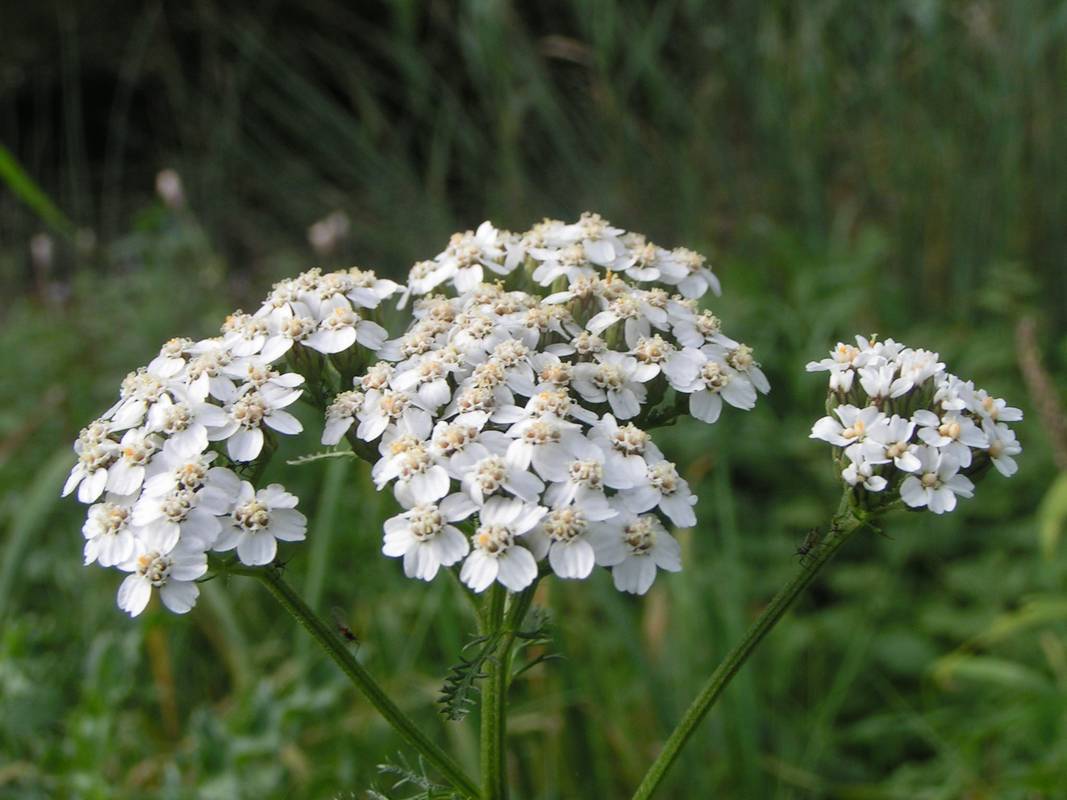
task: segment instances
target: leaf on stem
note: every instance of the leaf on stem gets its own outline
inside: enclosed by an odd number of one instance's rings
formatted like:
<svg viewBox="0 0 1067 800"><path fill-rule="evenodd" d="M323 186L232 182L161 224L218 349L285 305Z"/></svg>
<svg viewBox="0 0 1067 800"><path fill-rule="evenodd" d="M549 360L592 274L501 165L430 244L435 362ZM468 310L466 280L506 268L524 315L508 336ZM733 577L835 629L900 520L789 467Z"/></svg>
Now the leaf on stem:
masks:
<svg viewBox="0 0 1067 800"><path fill-rule="evenodd" d="M285 464L292 465L301 465L327 459L342 458L358 458L357 454L349 450L340 450L336 451L324 451L308 454L287 460Z"/></svg>
<svg viewBox="0 0 1067 800"><path fill-rule="evenodd" d="M476 703L476 695L479 691L478 682L486 677L484 666L493 655L502 636L502 631L490 635L477 637L465 646L465 650L477 648L473 656L469 657L461 656L459 662L451 667L443 685L438 701L441 706L441 714L450 721L459 721L465 718Z"/></svg>

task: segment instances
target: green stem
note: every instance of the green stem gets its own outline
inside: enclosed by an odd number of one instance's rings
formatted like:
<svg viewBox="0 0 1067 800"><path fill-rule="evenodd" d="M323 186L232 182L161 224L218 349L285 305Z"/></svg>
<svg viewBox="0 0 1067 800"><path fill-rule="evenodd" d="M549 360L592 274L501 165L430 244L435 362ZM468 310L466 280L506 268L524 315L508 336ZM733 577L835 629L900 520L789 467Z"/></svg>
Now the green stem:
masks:
<svg viewBox="0 0 1067 800"><path fill-rule="evenodd" d="M767 635L796 599L840 547L860 528L867 524L849 509L846 498L834 519L826 536L802 561L799 573L777 593L740 641L719 665L705 684L665 743L663 749L648 770L633 796L632 800L648 800L657 788L689 739L727 686L762 640Z"/></svg>
<svg viewBox="0 0 1067 800"><path fill-rule="evenodd" d="M483 682L482 690L480 751L482 800L507 800L506 766L505 760L507 673L507 658L502 647L507 636L503 630L505 603L507 592L500 583L494 583L490 590L484 620L483 634L493 637L500 636L500 641L495 651L486 662L486 676Z"/></svg>
<svg viewBox="0 0 1067 800"><path fill-rule="evenodd" d="M394 729L448 780L455 789L467 798L480 798L478 786L445 751L433 741L389 698L381 687L355 658L344 641L340 638L331 625L322 620L284 580L276 567L250 568L230 566L229 573L252 576L260 580L278 601L311 635Z"/></svg>
<svg viewBox="0 0 1067 800"><path fill-rule="evenodd" d="M506 800L508 793L506 762L506 733L507 697L511 679L513 648L531 604L540 576L521 592L509 596L499 584L495 584L488 599L486 612L483 616L482 634L499 637L494 653L487 663L482 696L481 746L483 800ZM508 599L506 613L504 599Z"/></svg>

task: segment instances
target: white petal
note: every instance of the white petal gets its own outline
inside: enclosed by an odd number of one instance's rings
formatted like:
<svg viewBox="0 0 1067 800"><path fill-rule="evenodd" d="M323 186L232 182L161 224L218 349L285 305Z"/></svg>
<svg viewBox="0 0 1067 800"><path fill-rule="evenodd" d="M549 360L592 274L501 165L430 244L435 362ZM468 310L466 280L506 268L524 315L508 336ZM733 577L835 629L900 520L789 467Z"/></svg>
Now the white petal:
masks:
<svg viewBox="0 0 1067 800"><path fill-rule="evenodd" d="M160 597L164 605L173 612L179 614L187 613L195 604L199 594L199 587L193 582L170 580L160 588Z"/></svg>
<svg viewBox="0 0 1067 800"><path fill-rule="evenodd" d="M300 541L306 539L307 519L301 512L291 509L281 509L272 509L270 513L270 534L282 541Z"/></svg>
<svg viewBox="0 0 1067 800"><path fill-rule="evenodd" d="M264 435L261 429L257 427L248 429L241 428L227 440L227 452L233 461L244 462L254 460L262 451Z"/></svg>
<svg viewBox="0 0 1067 800"><path fill-rule="evenodd" d="M247 533L240 536L237 545L238 557L243 564L253 566L269 564L274 560L277 549L276 539L269 533L263 532Z"/></svg>
<svg viewBox="0 0 1067 800"><path fill-rule="evenodd" d="M576 539L568 543L558 542L553 545L549 553L549 562L554 572L561 578L582 579L590 574L595 564L595 554L592 545L582 539Z"/></svg>
<svg viewBox="0 0 1067 800"><path fill-rule="evenodd" d="M151 596L151 585L139 575L131 574L126 577L119 588L117 600L118 607L134 617L140 614L148 604Z"/></svg>
<svg viewBox="0 0 1067 800"><path fill-rule="evenodd" d="M531 552L523 546L512 546L497 558L498 564L498 571L497 580L510 590L517 592L527 587L536 577L538 572L536 560Z"/></svg>
<svg viewBox="0 0 1067 800"><path fill-rule="evenodd" d="M288 412L276 409L265 416L264 421L266 425L279 432L285 434L296 434L302 432L303 427L300 421L294 416Z"/></svg>
<svg viewBox="0 0 1067 800"><path fill-rule="evenodd" d="M691 414L697 419L710 424L716 422L720 415L722 407L722 401L718 394L704 390L691 393L689 405Z"/></svg>

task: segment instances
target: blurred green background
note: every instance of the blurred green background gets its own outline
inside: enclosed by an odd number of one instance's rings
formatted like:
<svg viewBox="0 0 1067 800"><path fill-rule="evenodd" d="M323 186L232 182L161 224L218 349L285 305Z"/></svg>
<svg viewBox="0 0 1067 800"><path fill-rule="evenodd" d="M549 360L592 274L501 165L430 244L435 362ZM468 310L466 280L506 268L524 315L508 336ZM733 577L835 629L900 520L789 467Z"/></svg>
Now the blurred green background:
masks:
<svg viewBox="0 0 1067 800"><path fill-rule="evenodd" d="M1067 454L1062 407L1067 377L1067 102L1067 3L1047 1L582 2L263 3L253 12L217 0L78 3L1 1L0 14L0 351L0 798L347 798L390 787L375 765L395 760L401 744L255 583L207 583L200 606L184 619L155 610L132 623L113 603L120 574L80 565L82 506L57 498L78 429L112 403L120 379L173 335L210 336L228 309L255 304L273 281L313 265L371 267L395 277L486 217L507 228L596 209L620 226L708 253L726 292L711 304L733 334L754 345L775 389L751 414L727 413L717 426L665 430L666 447L699 489L701 528L682 535L687 568L638 600L616 594L606 573L576 586L552 582L546 594L562 659L533 670L514 691L510 765L517 798L626 798L703 678L791 571L805 530L828 519L839 494L824 446L806 437L823 404L824 378L803 372L841 337L874 332L940 351L951 369L1024 408L1022 469L1010 483L994 473L954 515L900 514L850 544L744 670L665 784L664 798L1067 798ZM358 654L416 717L475 768L475 720L449 724L434 713L434 697L473 624L453 584L405 581L398 563L380 557L380 522L393 508L355 464L321 462L288 469L275 461L311 518L311 536L287 569L316 608L343 607L363 642ZM181 176L183 198L153 191L162 169ZM308 436L285 444L288 458L317 448Z"/></svg>

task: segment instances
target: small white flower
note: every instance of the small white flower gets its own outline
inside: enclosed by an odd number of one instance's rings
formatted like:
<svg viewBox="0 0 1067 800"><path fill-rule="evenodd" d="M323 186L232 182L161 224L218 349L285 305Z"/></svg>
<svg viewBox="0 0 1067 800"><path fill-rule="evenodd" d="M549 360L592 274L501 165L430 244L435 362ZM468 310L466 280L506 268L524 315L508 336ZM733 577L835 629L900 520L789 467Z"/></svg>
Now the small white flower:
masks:
<svg viewBox="0 0 1067 800"><path fill-rule="evenodd" d="M915 475L909 475L902 484L900 491L901 498L909 507L916 508L924 507L937 514L950 512L955 508L957 495L967 498L973 497L974 484L966 477L958 474L960 464L953 455L930 446L924 446L919 448L916 454L920 462L920 466Z"/></svg>
<svg viewBox="0 0 1067 800"><path fill-rule="evenodd" d="M719 280L706 265L706 260L704 256L686 248L680 247L674 249L671 253L672 261L679 263L685 268L686 275L676 282L670 272L662 270L661 280L670 285L677 285L678 291L686 298L701 298L709 289L716 296L721 295L721 286Z"/></svg>
<svg viewBox="0 0 1067 800"><path fill-rule="evenodd" d="M866 445L877 445L877 448L868 448L866 452L875 454L874 461L892 461L897 468L904 472L911 473L919 469L920 463L915 453L917 446L912 441L915 428L914 422L894 414L891 418L883 416L870 423L867 428Z"/></svg>
<svg viewBox="0 0 1067 800"><path fill-rule="evenodd" d="M697 314L682 303L671 303L668 307L670 316L671 332L680 345L687 348L699 349L709 343L729 344L730 340L721 334L721 321L709 309Z"/></svg>
<svg viewBox="0 0 1067 800"><path fill-rule="evenodd" d="M430 441L430 452L434 459L444 467L452 478L462 480L476 464L491 455L503 456L511 440L501 432L493 431L482 432L478 422L484 422L484 414L480 417L473 413L465 418L449 422L442 420L435 425Z"/></svg>
<svg viewBox="0 0 1067 800"><path fill-rule="evenodd" d="M225 411L220 407L211 403L199 402L190 398L186 400L176 400L165 394L149 409L147 430L160 433L167 437L165 448L184 457L192 457L208 449L208 429L225 426L228 420Z"/></svg>
<svg viewBox="0 0 1067 800"><path fill-rule="evenodd" d="M634 347L640 339L650 337L653 327L662 330L668 330L668 315L664 308L654 305L651 301L656 297L650 292L644 292L637 290L631 290L619 295L610 302L607 309L593 316L586 325L588 331L596 335L600 335L620 321L624 321L624 338L628 347Z"/></svg>
<svg viewBox="0 0 1067 800"><path fill-rule="evenodd" d="M938 385L934 395L934 403L946 411L960 412L975 408L980 405L977 400L973 381L964 381L953 375L949 375L946 380Z"/></svg>
<svg viewBox="0 0 1067 800"><path fill-rule="evenodd" d="M687 481L679 475L675 465L667 460L647 465L647 475L646 480L630 489L620 492L618 498L627 510L634 513L641 513L657 507L678 527L685 528L696 525L696 518L693 508L698 499L691 492Z"/></svg>
<svg viewBox="0 0 1067 800"><path fill-rule="evenodd" d="M179 376L181 367L177 370L173 370L173 364L168 360L152 362L159 367L158 371L148 367L143 367L128 374L122 383L119 401L103 415L103 419L109 420L112 431L118 431L139 426L143 423L146 414L151 406L166 394L169 386Z"/></svg>
<svg viewBox="0 0 1067 800"><path fill-rule="evenodd" d="M639 485L645 480L647 472L647 462L658 462L664 460L662 454L648 433L629 423L620 427L612 415L607 414L590 430L589 440L604 452L603 481L606 486L615 489L628 489ZM573 452L577 445L573 444L568 448Z"/></svg>
<svg viewBox="0 0 1067 800"><path fill-rule="evenodd" d="M568 447L564 458L553 458L546 464L545 479L554 484L545 492L544 499L555 508L575 503L598 514L611 508L604 491L604 465L606 458L604 449L583 437L572 442Z"/></svg>
<svg viewBox="0 0 1067 800"><path fill-rule="evenodd" d="M362 392L355 390L350 390L337 394L325 411L325 425L321 439L321 443L325 445L336 445L347 433L364 404L365 396Z"/></svg>
<svg viewBox="0 0 1067 800"><path fill-rule="evenodd" d="M165 554L175 548L179 541L195 541L204 549L211 546L218 536L220 525L216 515L221 510L210 503L211 495L205 496L201 491L178 486L164 494L158 495L142 494L133 507L132 523L140 528L139 537L150 549Z"/></svg>
<svg viewBox="0 0 1067 800"><path fill-rule="evenodd" d="M392 388L398 391L413 396L421 407L433 413L451 400L451 388L448 381L449 375L455 371L457 365L448 363L437 353L428 353L412 359L403 370L396 372L392 379Z"/></svg>
<svg viewBox="0 0 1067 800"><path fill-rule="evenodd" d="M868 459L860 447L855 445L844 450L851 463L842 472L842 478L848 485L853 486L860 484L870 492L882 492L888 484L886 479L882 476L875 474L876 463Z"/></svg>
<svg viewBox="0 0 1067 800"><path fill-rule="evenodd" d="M838 447L847 447L865 441L871 428L884 419L885 415L872 405L862 408L845 404L832 409L837 418L826 416L817 421L813 427L809 438L820 439Z"/></svg>
<svg viewBox="0 0 1067 800"><path fill-rule="evenodd" d="M994 423L1014 422L1023 420L1023 413L1020 409L1008 406L1005 400L993 397L983 390L977 390L973 397L974 401L972 409L982 416L983 420L988 420Z"/></svg>
<svg viewBox="0 0 1067 800"><path fill-rule="evenodd" d="M123 581L119 588L117 601L119 608L129 613L131 617L139 615L146 607L151 597L152 588L158 588L163 605L175 613L184 614L194 606L200 591L195 581L207 571L206 555L203 550L184 545L169 553L163 554L140 545L138 553L119 567L130 574Z"/></svg>
<svg viewBox="0 0 1067 800"><path fill-rule="evenodd" d="M647 394L644 384L657 375L658 367L640 363L635 357L609 351L600 355L596 363L580 363L574 367L572 386L587 402L600 403L607 402L616 418L621 420L633 418L639 414Z"/></svg>
<svg viewBox="0 0 1067 800"><path fill-rule="evenodd" d="M915 412L912 419L918 424L917 435L926 444L951 454L962 468L968 468L972 462L971 448L986 449L989 443L985 433L968 417L950 412L940 417L928 410L922 409Z"/></svg>
<svg viewBox="0 0 1067 800"><path fill-rule="evenodd" d="M228 453L231 459L238 462L252 461L258 457L262 450L265 438L262 428L265 425L283 434L298 434L304 427L294 415L282 409L298 400L301 395L301 390L294 390L286 394L269 395L254 389L239 394L225 409L228 421L224 425L209 429L208 438L212 441L226 440Z"/></svg>
<svg viewBox="0 0 1067 800"><path fill-rule="evenodd" d="M532 504L536 501L544 487L543 483L536 475L498 455L489 455L474 463L462 477L461 484L464 492L478 505L485 505L491 497L503 490Z"/></svg>
<svg viewBox="0 0 1067 800"><path fill-rule="evenodd" d="M524 503L519 499L491 498L480 512L480 524L471 538L472 548L461 569L460 580L478 594L497 581L511 591L522 591L536 578L538 571L536 559L531 551L517 542L516 538L530 531L545 514L546 509L540 506Z"/></svg>
<svg viewBox="0 0 1067 800"><path fill-rule="evenodd" d="M554 573L562 579L582 579L588 577L596 563L596 548L589 536L591 524L607 520L616 516L616 512L607 507L598 511L577 504L549 510L534 529L525 537L539 560L547 553L549 563Z"/></svg>
<svg viewBox="0 0 1067 800"><path fill-rule="evenodd" d="M689 406L690 412L695 418L710 424L718 420L724 400L731 405L742 410L748 410L754 407L757 396L755 388L749 380L716 355L688 347L673 354L667 361L664 372L673 387L678 391L690 395Z"/></svg>
<svg viewBox="0 0 1067 800"><path fill-rule="evenodd" d="M251 356L259 353L269 337L270 329L266 320L240 311L235 312L227 316L221 328L223 344L235 357L241 358Z"/></svg>
<svg viewBox="0 0 1067 800"><path fill-rule="evenodd" d="M364 441L373 441L379 437L390 424L401 424L421 439L426 439L431 432L432 422L430 414L424 409L415 404L411 396L405 393L387 389L382 391L372 390L367 393L362 408L357 414L360 424L357 429L357 437Z"/></svg>
<svg viewBox="0 0 1067 800"><path fill-rule="evenodd" d="M358 342L361 346L375 351L381 348L388 335L387 331L376 323L363 319L352 308L348 300L342 295L334 295L320 302L308 297L308 303L319 324L317 329L302 340L304 345L325 354L337 353L349 348Z"/></svg>
<svg viewBox="0 0 1067 800"><path fill-rule="evenodd" d="M270 564L277 554L277 541L303 541L306 536L306 517L295 509L299 498L285 491L281 484L272 484L257 492L249 482L241 481L235 505L225 526L215 542L214 549L224 551L236 548L238 557L243 564L254 566Z"/></svg>
<svg viewBox="0 0 1067 800"><path fill-rule="evenodd" d="M868 351L868 341L862 337L856 336L857 346L839 342L835 348L830 354L830 358L809 362L806 366L807 372L824 371L838 372L844 370L853 370L858 369L866 365L872 356Z"/></svg>
<svg viewBox="0 0 1067 800"><path fill-rule="evenodd" d="M399 285L391 280L379 278L374 271L357 269L353 267L348 271L351 278L351 288L346 295L357 307L371 309L377 308L381 302L397 293L400 289Z"/></svg>
<svg viewBox="0 0 1067 800"><path fill-rule="evenodd" d="M503 244L498 231L486 220L473 232L458 233L453 235L446 250L435 259L442 264L458 292L463 293L470 291L483 281L484 274L483 266L500 275L505 274L509 271L505 265Z"/></svg>
<svg viewBox="0 0 1067 800"><path fill-rule="evenodd" d="M276 308L270 307L267 322L271 335L260 352L261 357L268 362L272 362L286 354L297 343L303 342L318 329L319 322L306 304L292 300Z"/></svg>
<svg viewBox="0 0 1067 800"><path fill-rule="evenodd" d="M188 397L195 401L202 402L210 396L224 402L231 400L236 392L233 381L222 372L233 359L233 355L221 337L198 341L189 348L190 357L183 372L174 377L171 382L174 387L185 389Z"/></svg>
<svg viewBox="0 0 1067 800"><path fill-rule="evenodd" d="M388 557L403 557L405 576L428 581L434 578L442 566L448 567L464 558L470 552L470 545L466 537L450 523L465 519L478 509L465 495L456 494L445 498L439 505L421 502L410 509L386 521L382 552Z"/></svg>
<svg viewBox="0 0 1067 800"><path fill-rule="evenodd" d="M612 567L614 584L618 590L639 595L647 592L655 579L657 568L672 572L681 571L680 548L677 542L665 529L659 519L652 515L635 515L624 511L618 518L597 525L591 532L596 550L597 563Z"/></svg>
<svg viewBox="0 0 1067 800"><path fill-rule="evenodd" d="M213 478L219 475L232 472L218 468L212 468L211 464L216 459L218 454L211 451L184 456L174 450L165 447L152 461L148 468L142 492L142 497L159 497L177 489L183 489L195 492L213 483Z"/></svg>
<svg viewBox="0 0 1067 800"><path fill-rule="evenodd" d="M513 439L507 450L506 457L508 463L524 470L532 464L538 474L544 476L552 467L553 463L567 458L568 449L581 437L579 424L545 415L547 416L525 419L511 426L507 432L507 436Z"/></svg>
<svg viewBox="0 0 1067 800"><path fill-rule="evenodd" d="M85 565L96 562L105 567L111 567L127 561L135 554L138 529L132 522L132 505L129 498L115 497L108 497L104 502L96 503L89 508L86 521L82 528L86 541L84 551Z"/></svg>
<svg viewBox="0 0 1067 800"><path fill-rule="evenodd" d="M375 480L377 488L381 490L389 481L395 481L394 493L399 502L409 508L419 502L434 503L448 494L450 486L450 477L445 468L435 462L430 452L421 442L405 449L396 456L388 459L381 470L376 470Z"/></svg>
<svg viewBox="0 0 1067 800"><path fill-rule="evenodd" d="M892 396L898 397L921 385L930 378L936 376L944 370L945 364L939 361L939 354L923 349L915 349L907 348L900 353L898 360L900 377L895 381Z"/></svg>
<svg viewBox="0 0 1067 800"><path fill-rule="evenodd" d="M78 501L85 503L94 503L103 493L108 481L108 469L116 461L120 454L120 445L108 437L109 426L106 421L98 420L82 430L73 447L78 458L63 487L62 496L67 496L78 489Z"/></svg>
<svg viewBox="0 0 1067 800"><path fill-rule="evenodd" d="M1022 449L1016 438L1015 432L1002 423L994 423L991 417L983 422L983 429L989 441L988 454L995 468L1006 477L1010 477L1016 473L1018 466L1013 457L1021 453Z"/></svg>

